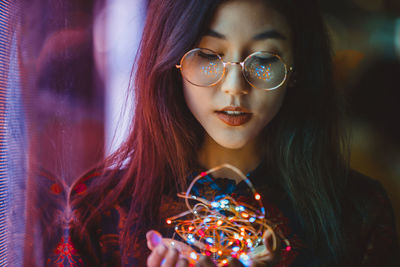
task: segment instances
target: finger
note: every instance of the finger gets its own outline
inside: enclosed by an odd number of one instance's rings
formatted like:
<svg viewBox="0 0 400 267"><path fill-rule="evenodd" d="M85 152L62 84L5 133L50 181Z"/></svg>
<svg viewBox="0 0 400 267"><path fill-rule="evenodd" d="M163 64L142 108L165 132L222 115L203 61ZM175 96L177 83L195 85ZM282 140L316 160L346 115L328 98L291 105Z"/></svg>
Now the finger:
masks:
<svg viewBox="0 0 400 267"><path fill-rule="evenodd" d="M199 261L195 266L198 267L216 267L216 266L212 260L208 257L202 256Z"/></svg>
<svg viewBox="0 0 400 267"><path fill-rule="evenodd" d="M232 267L244 267L244 266L238 259L234 258L229 262L229 265L227 266Z"/></svg>
<svg viewBox="0 0 400 267"><path fill-rule="evenodd" d="M179 255L179 254L178 250L174 248L170 248L167 253L165 258L165 262L163 264L164 267L175 267L177 263Z"/></svg>
<svg viewBox="0 0 400 267"><path fill-rule="evenodd" d="M181 258L178 260L177 267L188 267L189 265L189 263L187 259L185 258Z"/></svg>
<svg viewBox="0 0 400 267"><path fill-rule="evenodd" d="M160 266L162 261L163 261L168 250L164 245L158 245L153 251L150 255L147 260L147 266L150 267L158 267Z"/></svg>
<svg viewBox="0 0 400 267"><path fill-rule="evenodd" d="M263 239L264 245L265 245L267 250L270 252L274 251L273 250L273 236L271 231L268 230L264 232Z"/></svg>
<svg viewBox="0 0 400 267"><path fill-rule="evenodd" d="M152 250L160 244L161 244L162 240L162 238L161 234L156 231L152 230L146 233L147 245L150 250Z"/></svg>
<svg viewBox="0 0 400 267"><path fill-rule="evenodd" d="M188 267L189 265L189 261L185 258L180 258L178 261L177 265L175 266L178 267Z"/></svg>

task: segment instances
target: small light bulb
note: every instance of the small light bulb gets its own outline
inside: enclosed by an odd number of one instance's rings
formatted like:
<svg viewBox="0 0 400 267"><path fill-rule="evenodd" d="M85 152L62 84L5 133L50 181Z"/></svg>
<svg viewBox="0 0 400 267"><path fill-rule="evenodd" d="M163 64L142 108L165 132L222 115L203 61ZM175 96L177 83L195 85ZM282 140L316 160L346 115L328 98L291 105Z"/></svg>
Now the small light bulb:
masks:
<svg viewBox="0 0 400 267"><path fill-rule="evenodd" d="M190 255L191 258L195 260L197 259L197 254L195 252L191 252Z"/></svg>

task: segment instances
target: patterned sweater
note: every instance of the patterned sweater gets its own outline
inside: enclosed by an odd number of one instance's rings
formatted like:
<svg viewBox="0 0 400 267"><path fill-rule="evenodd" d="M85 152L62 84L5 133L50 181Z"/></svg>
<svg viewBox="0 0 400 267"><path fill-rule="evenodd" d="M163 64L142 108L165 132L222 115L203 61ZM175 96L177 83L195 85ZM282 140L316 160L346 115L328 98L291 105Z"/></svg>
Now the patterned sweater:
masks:
<svg viewBox="0 0 400 267"><path fill-rule="evenodd" d="M351 172L349 177L345 200L343 200L343 230L345 234L347 252L340 266L400 266L398 237L395 228L393 211L389 200L382 186L376 181L355 172ZM306 238L299 216L295 211L287 195L280 188L269 172L264 167L260 166L247 175L260 195L268 218L289 241L291 246L291 250L281 249L281 261L274 267L299 266L332 266L321 263L317 248L307 243ZM128 214L130 200L116 205L108 211L104 213L94 234L90 237L91 243L96 251L96 255L101 262L101 266L133 266L144 267L149 251L146 246L146 240L143 240L143 249L134 250L127 258L121 259L121 245L119 241L122 228ZM60 229L44 245L44 255L47 259L47 266L91 266L90 262L86 262L80 252L87 244L74 243L70 236L71 230L67 224L61 224ZM246 193L242 182L237 184L231 180L207 176L202 185L196 185L201 194L208 194L221 193L237 195ZM41 176L50 192L50 200L59 205L53 205L53 209L60 210L64 209L66 193L54 178L46 172L42 172ZM183 202L176 197L164 195L161 200L160 215L163 220L180 212L187 209ZM72 196L84 194L92 179L99 178L95 172L91 172L81 178L75 185ZM165 224L158 229L163 235L171 236L173 232L173 226ZM57 211L46 210L54 215Z"/></svg>

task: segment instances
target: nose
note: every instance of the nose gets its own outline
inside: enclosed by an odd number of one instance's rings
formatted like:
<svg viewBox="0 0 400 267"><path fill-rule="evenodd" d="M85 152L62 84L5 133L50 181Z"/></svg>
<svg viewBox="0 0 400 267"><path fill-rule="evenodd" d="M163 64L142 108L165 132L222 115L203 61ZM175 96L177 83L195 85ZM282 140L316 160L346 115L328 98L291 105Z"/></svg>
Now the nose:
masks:
<svg viewBox="0 0 400 267"><path fill-rule="evenodd" d="M223 80L222 79L221 89L224 93L232 95L244 95L249 93L249 87L243 75L242 70L240 63L232 62L231 63L227 63L225 71L226 71Z"/></svg>

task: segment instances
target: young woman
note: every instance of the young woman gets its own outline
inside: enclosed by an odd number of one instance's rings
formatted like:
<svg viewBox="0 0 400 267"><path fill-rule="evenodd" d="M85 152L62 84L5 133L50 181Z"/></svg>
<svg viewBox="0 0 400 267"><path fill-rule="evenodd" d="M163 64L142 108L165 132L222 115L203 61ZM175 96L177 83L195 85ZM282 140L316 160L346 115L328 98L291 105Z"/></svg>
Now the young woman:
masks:
<svg viewBox="0 0 400 267"><path fill-rule="evenodd" d="M71 246L73 253L68 258L88 266L187 266L187 261L179 258L179 252L162 245L156 230L168 236L164 218L177 214L180 206L175 193L187 190L189 176L223 163L232 164L247 174L262 196L265 208L271 212L270 218L291 242L292 251L271 251L261 263L266 266L394 266L397 242L390 203L382 187L376 182L347 169L345 140L339 128L340 111L332 80L330 49L327 35L316 1L268 0L205 0L199 1L177 0L151 0L149 6L135 76L135 114L130 135L125 144L99 168L80 179L74 186L71 197L74 217L66 232L71 238L64 238L62 247ZM199 262L199 266L215 266L208 258ZM55 254L49 262L64 262ZM239 262L233 262L231 266L240 266Z"/></svg>

